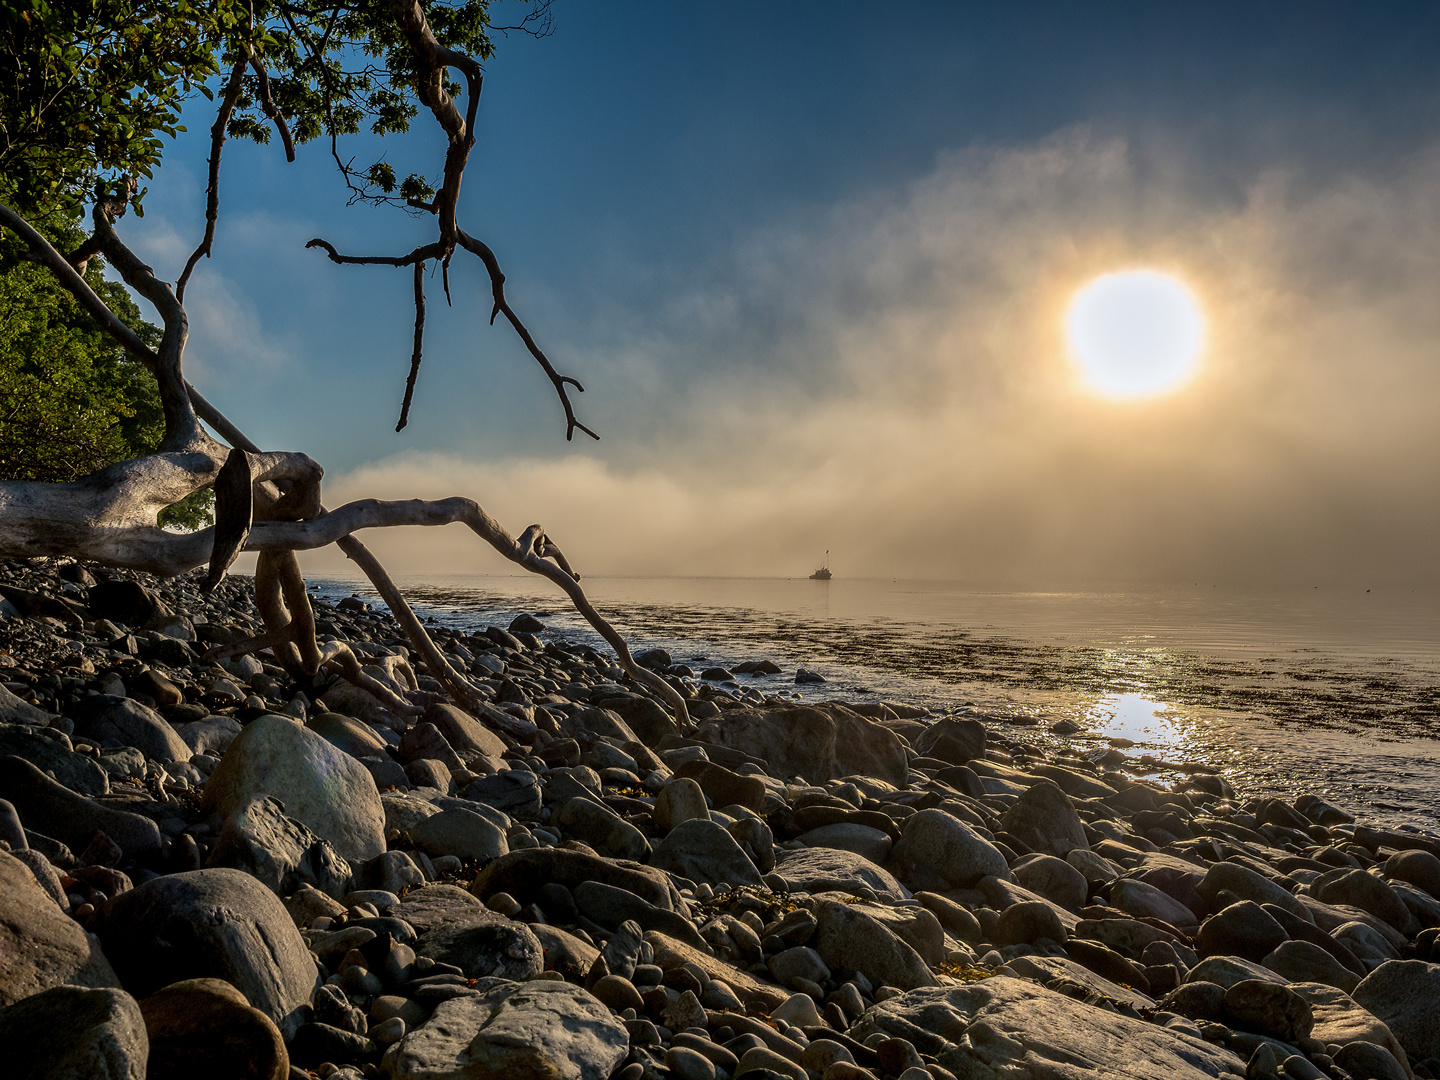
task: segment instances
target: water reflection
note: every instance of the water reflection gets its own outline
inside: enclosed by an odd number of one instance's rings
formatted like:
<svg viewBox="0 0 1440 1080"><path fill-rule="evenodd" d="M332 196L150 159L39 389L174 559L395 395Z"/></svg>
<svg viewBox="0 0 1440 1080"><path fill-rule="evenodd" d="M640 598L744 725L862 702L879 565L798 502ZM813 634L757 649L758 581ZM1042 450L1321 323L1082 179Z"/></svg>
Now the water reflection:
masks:
<svg viewBox="0 0 1440 1080"><path fill-rule="evenodd" d="M1111 694L1097 702L1090 711L1089 721L1106 737L1127 739L1152 746L1175 746L1181 742L1182 732L1168 706L1136 693Z"/></svg>

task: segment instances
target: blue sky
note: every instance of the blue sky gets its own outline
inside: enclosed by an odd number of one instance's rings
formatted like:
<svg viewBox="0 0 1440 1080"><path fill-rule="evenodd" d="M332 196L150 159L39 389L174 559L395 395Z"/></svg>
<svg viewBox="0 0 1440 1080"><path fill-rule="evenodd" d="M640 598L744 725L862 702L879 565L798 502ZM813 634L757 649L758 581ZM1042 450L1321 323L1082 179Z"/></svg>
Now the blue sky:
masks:
<svg viewBox="0 0 1440 1080"><path fill-rule="evenodd" d="M828 546L846 572L991 581L1025 587L1142 579L1433 580L1434 515L1412 496L1434 473L1435 326L1440 9L1428 4L675 4L556 0L553 38L503 37L488 69L460 219L499 253L514 304L559 367L586 384L576 406L603 441L565 444L563 417L544 379L504 327L489 328L482 275L456 258L451 311L432 281L427 349L409 429L393 432L407 366L412 314L408 271L334 266L303 243L321 235L346 252L400 252L428 239L430 223L395 211L348 207L324 146L311 143L290 166L276 148L228 144L216 252L191 283L191 377L263 445L307 451L327 465L336 497L472 494L515 529L538 519L601 573L800 573ZM1079 392L1056 333L1065 298L1097 272L1150 265L1178 274L1202 296L1213 330L1206 367L1193 387L1158 402L1120 408ZM208 113L200 101L126 236L172 277L201 230ZM391 540L396 557L488 570L463 537ZM424 127L384 148L398 172L433 171L438 141Z"/></svg>

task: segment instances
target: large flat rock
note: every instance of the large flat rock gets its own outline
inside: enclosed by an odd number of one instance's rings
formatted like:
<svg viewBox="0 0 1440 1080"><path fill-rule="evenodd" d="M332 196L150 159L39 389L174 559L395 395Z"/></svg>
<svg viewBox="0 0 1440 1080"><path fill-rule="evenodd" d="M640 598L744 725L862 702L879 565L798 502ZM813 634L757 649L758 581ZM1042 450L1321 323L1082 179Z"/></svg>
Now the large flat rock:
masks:
<svg viewBox="0 0 1440 1080"><path fill-rule="evenodd" d="M960 1076L1002 1075L1008 1080L1192 1080L1245 1074L1245 1063L1229 1051L1198 1039L1076 1001L1025 980L1000 976L964 986L921 988L896 996L868 1010L848 1032L862 1041L877 1032L909 1040L921 1053L935 1054L940 1064Z"/></svg>

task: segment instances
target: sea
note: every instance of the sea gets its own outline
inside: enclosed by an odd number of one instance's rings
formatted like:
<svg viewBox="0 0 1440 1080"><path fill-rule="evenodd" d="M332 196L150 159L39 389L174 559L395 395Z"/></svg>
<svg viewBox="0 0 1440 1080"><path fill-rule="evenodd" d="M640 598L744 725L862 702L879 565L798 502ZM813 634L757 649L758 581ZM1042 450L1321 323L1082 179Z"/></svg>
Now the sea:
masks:
<svg viewBox="0 0 1440 1080"><path fill-rule="evenodd" d="M1129 756L1216 768L1245 796L1316 793L1376 827L1440 829L1440 593L1314 588L1265 594L1206 585L1085 592L982 591L954 583L910 580L663 577L593 577L582 582L592 601L636 651L659 647L695 670L772 659L783 674L735 678L741 692L805 700L890 701L922 706L938 716L965 710L1030 741L1088 749L1118 743ZM508 625L519 612L533 614L547 626L543 636L610 650L549 582L532 576L455 575L397 580L420 615L466 631ZM331 601L352 595L380 603L367 581L331 578L311 581ZM819 674L825 682L795 683L798 667ZM1068 719L1078 730L1061 735L1050 728Z"/></svg>

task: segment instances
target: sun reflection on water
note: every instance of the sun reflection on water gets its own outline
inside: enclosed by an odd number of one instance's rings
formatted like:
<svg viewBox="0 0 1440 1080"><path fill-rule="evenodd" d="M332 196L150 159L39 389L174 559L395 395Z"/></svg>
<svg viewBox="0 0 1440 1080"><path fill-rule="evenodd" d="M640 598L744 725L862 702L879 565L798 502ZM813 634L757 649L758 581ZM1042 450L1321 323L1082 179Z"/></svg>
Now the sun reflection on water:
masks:
<svg viewBox="0 0 1440 1080"><path fill-rule="evenodd" d="M1109 694L1091 707L1089 719L1105 737L1127 739L1139 744L1164 747L1177 746L1183 741L1183 730L1176 717L1168 706L1137 693Z"/></svg>

